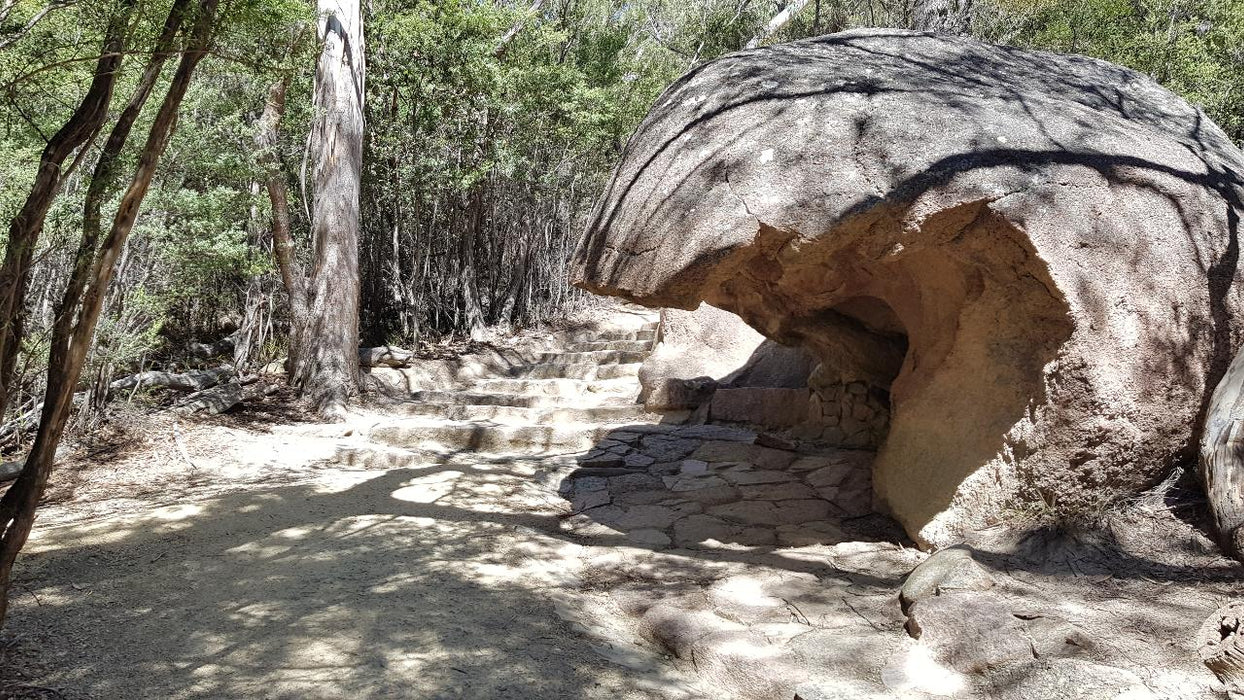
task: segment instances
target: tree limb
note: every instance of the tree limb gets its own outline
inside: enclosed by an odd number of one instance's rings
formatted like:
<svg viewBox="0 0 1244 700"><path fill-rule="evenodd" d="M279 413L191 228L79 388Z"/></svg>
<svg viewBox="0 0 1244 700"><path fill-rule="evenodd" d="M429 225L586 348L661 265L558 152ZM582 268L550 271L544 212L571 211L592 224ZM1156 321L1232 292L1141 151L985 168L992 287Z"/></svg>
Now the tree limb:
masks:
<svg viewBox="0 0 1244 700"><path fill-rule="evenodd" d="M5 37L0 40L0 50L4 49L25 35L40 21L53 11L65 8L72 4L74 0L52 0L35 14L21 29ZM16 0L2 9L5 18L10 13Z"/></svg>
<svg viewBox="0 0 1244 700"><path fill-rule="evenodd" d="M754 49L762 42L777 32L795 16L801 9L807 5L808 0L794 0L772 18L761 31L746 43L745 49Z"/></svg>
<svg viewBox="0 0 1244 700"><path fill-rule="evenodd" d="M528 21L538 13L545 0L534 0L531 6L515 21L507 32L503 36L494 50L493 55L496 59L504 56L510 44L514 39L525 27Z"/></svg>

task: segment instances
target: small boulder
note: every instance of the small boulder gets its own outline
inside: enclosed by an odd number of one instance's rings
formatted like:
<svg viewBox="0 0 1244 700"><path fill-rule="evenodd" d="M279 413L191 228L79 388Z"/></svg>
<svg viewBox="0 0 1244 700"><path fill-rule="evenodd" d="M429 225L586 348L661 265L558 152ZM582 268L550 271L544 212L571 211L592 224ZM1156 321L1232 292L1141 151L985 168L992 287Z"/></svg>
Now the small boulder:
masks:
<svg viewBox="0 0 1244 700"><path fill-rule="evenodd" d="M959 545L935 553L915 568L904 582L900 592L900 602L904 614L916 602L947 592L968 590L985 591L996 585L993 577L973 559L970 550Z"/></svg>
<svg viewBox="0 0 1244 700"><path fill-rule="evenodd" d="M906 628L909 634L927 645L938 660L963 673L981 673L1008 664L1043 658L1056 658L1076 656L1089 647L1090 643L1073 625L1057 616L1039 612L1014 610L1009 600L994 591L962 591L920 599L909 607Z"/></svg>

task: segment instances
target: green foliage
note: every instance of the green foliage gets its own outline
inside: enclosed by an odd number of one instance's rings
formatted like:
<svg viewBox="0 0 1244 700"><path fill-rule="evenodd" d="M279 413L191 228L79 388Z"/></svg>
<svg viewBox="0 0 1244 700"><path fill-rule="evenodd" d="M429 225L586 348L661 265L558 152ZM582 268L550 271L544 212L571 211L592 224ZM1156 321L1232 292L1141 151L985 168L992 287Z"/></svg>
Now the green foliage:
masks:
<svg viewBox="0 0 1244 700"><path fill-rule="evenodd" d="M1244 0L996 0L999 14L989 34L1017 45L1098 57L1142 71L1203 109L1236 141L1244 140Z"/></svg>
<svg viewBox="0 0 1244 700"><path fill-rule="evenodd" d="M373 0L365 19L367 62L365 176L363 198L364 331L370 339L409 342L422 334L464 331L473 286L490 323L526 323L547 317L574 300L564 281L564 261L627 139L664 86L698 63L743 47L785 4L736 0L558 0L529 16L529 0ZM125 364L138 354L176 354L180 341L210 339L235 325L256 278L270 296L276 289L267 238L268 204L259 182L253 131L273 81L290 80L278 156L289 179L294 231L304 257L310 247L301 173L310 124L316 46L314 4L308 0L231 0L217 28L217 44L184 102L179 125L139 218L100 336L119 353L107 361ZM1205 109L1235 140L1244 140L1244 0L976 0L972 33L1002 43L1096 56L1141 70ZM26 32L0 52L0 215L7 221L25 198L46 138L63 124L87 88L103 31L119 0L78 0L23 31L44 0L20 0L0 23L0 35ZM82 198L99 140L67 182L46 223L31 300L33 338L49 323L81 225ZM908 26L911 2L813 0L770 41L782 41L860 26ZM172 0L138 0L112 112L128 97ZM153 108L137 124L128 159L145 133ZM500 41L517 22L522 29L500 50Z"/></svg>
<svg viewBox="0 0 1244 700"><path fill-rule="evenodd" d="M112 313L101 318L97 328L87 376L93 374L92 368L102 367L121 368L134 367L158 348L162 342L160 334L166 311L164 302L140 289L129 295L125 303L114 308Z"/></svg>

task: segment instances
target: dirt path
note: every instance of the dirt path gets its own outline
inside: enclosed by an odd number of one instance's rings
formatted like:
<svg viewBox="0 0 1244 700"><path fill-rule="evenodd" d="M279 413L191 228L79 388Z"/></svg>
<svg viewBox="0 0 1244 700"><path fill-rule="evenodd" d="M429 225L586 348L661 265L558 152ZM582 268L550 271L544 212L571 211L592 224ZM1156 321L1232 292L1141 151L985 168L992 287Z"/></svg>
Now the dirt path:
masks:
<svg viewBox="0 0 1244 700"><path fill-rule="evenodd" d="M175 441L171 419L151 418L151 433L170 437L78 473L78 493L46 508L17 573L17 595L5 635L5 689L20 696L83 698L791 698L987 697L992 698L1215 698L1213 678L1199 665L1191 637L1204 617L1236 590L1241 574L1161 500L1133 503L1127 539L983 538L972 552L996 584L968 606L993 605L1034 636L1044 620L1069 641L1058 653L1011 656L1004 642L988 669L968 672L945 659L975 658L991 631L966 626L955 648L909 636L896 594L910 570L924 559L886 519L864 514L869 455L854 451L808 453L758 445L753 434L733 428L663 424L634 407L634 371L650 338L650 317L633 315L588 335L565 337L560 348L407 372L386 378L411 400L355 413L348 424L214 421L182 425Z"/></svg>

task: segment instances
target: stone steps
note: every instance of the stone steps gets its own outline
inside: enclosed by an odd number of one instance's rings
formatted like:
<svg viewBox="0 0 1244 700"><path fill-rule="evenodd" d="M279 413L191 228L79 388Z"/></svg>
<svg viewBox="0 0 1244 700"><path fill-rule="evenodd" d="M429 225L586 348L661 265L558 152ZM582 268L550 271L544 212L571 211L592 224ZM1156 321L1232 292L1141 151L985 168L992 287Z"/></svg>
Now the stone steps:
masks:
<svg viewBox="0 0 1244 700"><path fill-rule="evenodd" d="M583 352L569 352L555 351L535 353L527 358L529 363L533 365L568 366L588 364L604 365L642 363L649 353L644 351L598 350Z"/></svg>
<svg viewBox="0 0 1244 700"><path fill-rule="evenodd" d="M525 407L532 408L581 407L576 396L539 395L465 391L441 391L429 390L414 392L410 397L410 403L401 405L410 405L422 402L437 404L460 405ZM594 406L625 406L636 405L634 397L626 394L589 395L590 403Z"/></svg>
<svg viewBox="0 0 1244 700"><path fill-rule="evenodd" d="M519 454L587 452L619 425L655 423L660 417L647 414L635 401L640 389L636 376L654 341L656 324L628 318L625 326L556 334L552 350L521 353L509 367L498 361L486 368L463 360L474 376L458 370L451 381L440 384L466 387L458 390L425 390L409 392L409 400L396 405L392 412L400 416L370 428L366 438L377 443L376 449L358 449L340 456L350 464L401 465L457 452Z"/></svg>
<svg viewBox="0 0 1244 700"><path fill-rule="evenodd" d="M656 340L656 324L652 323L639 330L628 331L618 330L586 330L561 332L555 335L562 343L569 344L588 342L621 341L645 341L650 343Z"/></svg>
<svg viewBox="0 0 1244 700"><path fill-rule="evenodd" d="M618 423L636 420L657 418L646 413L641 405L609 405L585 407L565 406L520 406L489 404L462 404L426 402L401 404L396 410L405 416L432 416L451 421L483 421L507 424L525 424Z"/></svg>
<svg viewBox="0 0 1244 700"><path fill-rule="evenodd" d="M556 396L594 401L599 397L608 396L612 397L630 395L632 402L639 392L638 383L632 378L604 380L584 380L560 378L544 379L504 378L491 378L477 381L471 388L474 392L485 393L512 394L532 396Z"/></svg>
<svg viewBox="0 0 1244 700"><path fill-rule="evenodd" d="M528 454L545 452L562 453L587 451L609 434L611 427L585 424L543 425L515 425L462 421L447 421L428 418L402 419L376 425L369 430L368 439L388 445L407 449L422 450L439 448L451 451L490 451Z"/></svg>
<svg viewBox="0 0 1244 700"><path fill-rule="evenodd" d="M514 378L537 379L605 380L637 377L642 362L621 364L596 364L592 363L570 364L542 364L525 367L517 367L510 370L509 375Z"/></svg>
<svg viewBox="0 0 1244 700"><path fill-rule="evenodd" d="M596 340L592 341L573 342L567 345L566 351L573 352L618 351L648 353L653 349L654 340Z"/></svg>

